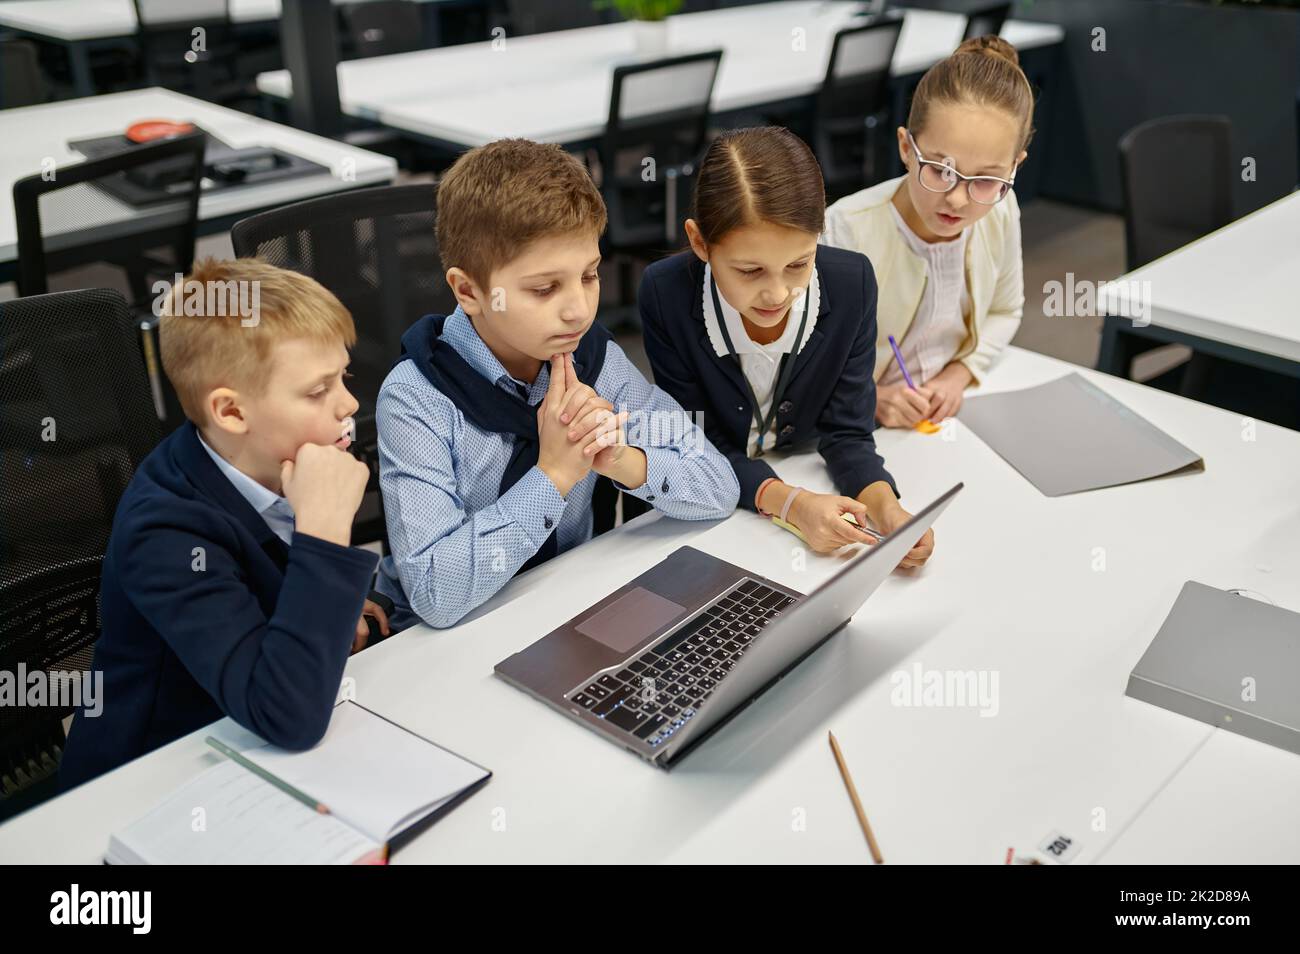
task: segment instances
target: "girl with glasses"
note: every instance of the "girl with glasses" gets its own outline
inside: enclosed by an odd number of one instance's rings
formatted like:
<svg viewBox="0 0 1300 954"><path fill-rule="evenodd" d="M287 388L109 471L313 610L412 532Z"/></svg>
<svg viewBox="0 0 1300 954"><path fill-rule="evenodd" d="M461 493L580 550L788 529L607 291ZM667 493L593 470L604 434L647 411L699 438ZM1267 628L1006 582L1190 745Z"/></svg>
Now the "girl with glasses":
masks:
<svg viewBox="0 0 1300 954"><path fill-rule="evenodd" d="M1032 133L1033 93L1012 46L997 36L968 39L924 75L913 96L907 126L897 129L898 149L906 174L841 199L828 209L823 242L865 253L875 268L879 292L875 377L877 384L876 421L888 427L912 427L927 418L935 424L957 413L966 387L979 383L1015 333L1021 320L1024 298L1019 208L1012 188ZM889 343L890 334L896 340L915 387L908 384Z"/></svg>

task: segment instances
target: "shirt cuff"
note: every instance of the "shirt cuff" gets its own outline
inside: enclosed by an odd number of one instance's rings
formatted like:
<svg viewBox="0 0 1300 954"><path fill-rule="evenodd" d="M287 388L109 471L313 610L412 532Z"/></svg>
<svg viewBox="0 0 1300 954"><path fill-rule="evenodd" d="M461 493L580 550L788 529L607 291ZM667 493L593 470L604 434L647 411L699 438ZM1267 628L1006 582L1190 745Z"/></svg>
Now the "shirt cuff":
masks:
<svg viewBox="0 0 1300 954"><path fill-rule="evenodd" d="M498 508L518 525L537 549L541 547L557 526L564 511L566 502L548 476L535 465L497 500Z"/></svg>
<svg viewBox="0 0 1300 954"><path fill-rule="evenodd" d="M669 477L671 471L676 465L680 455L676 449L657 447L642 447L632 444L646 456L646 482L636 488L628 488L617 481L613 481L617 488L649 503L654 503L659 495L669 495L672 486Z"/></svg>

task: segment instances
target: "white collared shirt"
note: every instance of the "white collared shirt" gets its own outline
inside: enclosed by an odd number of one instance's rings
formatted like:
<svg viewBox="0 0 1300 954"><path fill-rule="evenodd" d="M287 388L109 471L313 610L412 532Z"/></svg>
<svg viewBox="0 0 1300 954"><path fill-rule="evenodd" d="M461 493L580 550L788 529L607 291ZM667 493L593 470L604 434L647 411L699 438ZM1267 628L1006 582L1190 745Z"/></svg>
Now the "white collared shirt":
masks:
<svg viewBox="0 0 1300 954"><path fill-rule="evenodd" d="M900 234L911 250L927 264L927 279L917 312L898 346L914 382L919 386L933 378L954 358L967 336L965 316L971 306L965 274L965 251L970 229L964 229L957 239L945 242L927 243L911 230L893 203L889 202L889 208ZM905 383L896 360L891 360L879 379L880 386Z"/></svg>
<svg viewBox="0 0 1300 954"><path fill-rule="evenodd" d="M815 266L808 290L799 293L792 302L782 336L768 344L758 344L749 337L740 314L725 298L719 288L718 295L726 328L739 359L742 371L759 403L760 414L765 418L771 407L783 356L792 351L803 315L805 293L808 300L807 323L799 351L804 350L816 324L820 301L819 279ZM712 278L710 266L706 263L703 282L703 311L705 326L711 343L718 355L724 357L730 354L715 311L711 292ZM758 425L751 419L747 445L747 456L753 457L758 445ZM764 438L764 447L770 449L775 441ZM776 430L774 417L768 436Z"/></svg>
<svg viewBox="0 0 1300 954"><path fill-rule="evenodd" d="M208 445L200 433L199 438L200 444L235 488L264 520L273 533L287 545L291 545L295 524L295 515L287 499L276 494L233 466Z"/></svg>

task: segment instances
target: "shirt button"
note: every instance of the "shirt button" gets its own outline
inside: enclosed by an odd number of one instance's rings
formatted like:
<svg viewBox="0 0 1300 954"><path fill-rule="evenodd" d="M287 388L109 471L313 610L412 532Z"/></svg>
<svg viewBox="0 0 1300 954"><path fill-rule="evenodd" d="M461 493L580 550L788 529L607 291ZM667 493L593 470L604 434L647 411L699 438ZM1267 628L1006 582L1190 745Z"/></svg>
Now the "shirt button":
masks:
<svg viewBox="0 0 1300 954"><path fill-rule="evenodd" d="M547 516L544 520L544 527L549 530L553 527L553 521L551 517Z"/></svg>
<svg viewBox="0 0 1300 954"><path fill-rule="evenodd" d="M647 502L653 502L655 499L655 495L651 494L648 494L646 500L647 498Z"/></svg>
<svg viewBox="0 0 1300 954"><path fill-rule="evenodd" d="M669 484L666 478L661 487L661 493L669 493Z"/></svg>
<svg viewBox="0 0 1300 954"><path fill-rule="evenodd" d="M778 407L778 412L782 414L789 414L793 408L792 402L784 399Z"/></svg>

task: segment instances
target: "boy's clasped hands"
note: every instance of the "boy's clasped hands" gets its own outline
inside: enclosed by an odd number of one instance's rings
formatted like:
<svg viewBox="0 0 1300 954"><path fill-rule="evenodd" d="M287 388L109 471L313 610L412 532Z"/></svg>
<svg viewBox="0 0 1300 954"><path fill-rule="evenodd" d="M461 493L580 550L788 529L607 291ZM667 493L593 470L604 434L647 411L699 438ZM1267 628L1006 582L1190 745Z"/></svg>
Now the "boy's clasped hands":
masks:
<svg viewBox="0 0 1300 954"><path fill-rule="evenodd" d="M627 445L624 435L628 412L615 413L613 405L577 378L571 354L552 356L547 394L538 408L539 453L538 466L550 479L562 496L567 496L571 489L592 471L611 478L627 488L641 487L646 481L646 461L644 453Z"/></svg>

